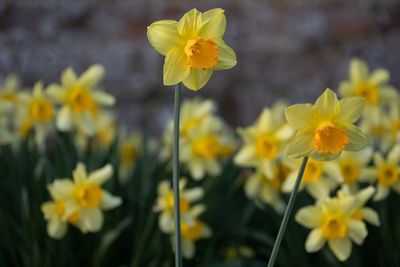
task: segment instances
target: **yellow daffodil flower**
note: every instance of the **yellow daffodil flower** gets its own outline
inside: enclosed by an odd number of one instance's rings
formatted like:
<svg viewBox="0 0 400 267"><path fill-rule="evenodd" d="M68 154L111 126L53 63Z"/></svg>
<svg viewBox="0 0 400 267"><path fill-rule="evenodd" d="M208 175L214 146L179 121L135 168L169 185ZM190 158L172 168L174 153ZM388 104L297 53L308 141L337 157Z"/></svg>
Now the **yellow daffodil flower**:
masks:
<svg viewBox="0 0 400 267"><path fill-rule="evenodd" d="M104 76L104 68L100 65L93 65L78 78L75 73L71 68L67 68L61 75L61 86L54 84L49 87L49 94L55 101L63 105L57 115L56 123L57 127L60 131L69 131L78 127L88 135L93 135L95 132L93 118L97 116L99 106L110 106L114 105L115 101L114 97L102 91L94 91L93 89Z"/></svg>
<svg viewBox="0 0 400 267"><path fill-rule="evenodd" d="M359 205L360 200L353 198L326 198L317 202L314 206L307 206L300 209L295 216L295 220L303 226L312 230L308 236L305 245L306 251L310 253L318 251L327 243L330 249L340 261L344 261L348 259L351 254L352 246L352 241L358 245L362 244L368 233L365 223L357 217L353 215Z"/></svg>
<svg viewBox="0 0 400 267"><path fill-rule="evenodd" d="M134 170L135 162L137 155L141 153L142 147L141 142L142 144L142 139L141 135L137 132L131 132L128 137L125 130L120 133L119 146L118 144L119 150L120 159L119 168L119 178L121 184L126 184L128 181L130 176Z"/></svg>
<svg viewBox="0 0 400 267"><path fill-rule="evenodd" d="M305 189L313 198L317 199L321 199L329 197L331 191L335 189L337 186L343 182L341 176L333 175L329 175L329 166L324 162L318 161L311 158L308 160L302 179L299 190ZM295 159L284 159L283 161L287 167L289 171L287 178L282 184L282 192L288 193L292 191L296 180L301 163L301 160Z"/></svg>
<svg viewBox="0 0 400 267"><path fill-rule="evenodd" d="M18 95L18 101L19 103L16 114L16 123L17 135L25 138L31 130L34 130L34 135L35 141L39 148L39 149L43 149L47 135L53 130L53 121L52 121L55 112L53 104L49 99L47 93L48 89L44 90L42 82L37 82L34 86L31 94L27 92L23 92Z"/></svg>
<svg viewBox="0 0 400 267"><path fill-rule="evenodd" d="M199 90L206 84L214 70L222 70L231 68L236 65L236 57L235 52L221 40L225 31L226 21L223 9L217 8L203 13L193 9L185 14L179 21L169 20L163 20L155 22L148 26L147 36L149 41L156 51L165 56L165 60L163 74L164 85L172 85L183 82L186 87L192 90Z"/></svg>
<svg viewBox="0 0 400 267"><path fill-rule="evenodd" d="M337 193L338 198L349 198L353 197L358 198L359 202L356 209L352 215L352 217L358 219L363 220L375 226L380 226L380 221L378 213L373 209L369 207L365 207L366 202L370 199L375 192L375 187L370 186L357 192L352 194L348 185L343 185L341 189Z"/></svg>
<svg viewBox="0 0 400 267"><path fill-rule="evenodd" d="M74 224L84 233L91 232L97 232L102 228L103 222L103 215L102 211L112 209L119 206L122 202L121 198L112 195L100 186L112 177L113 171L112 165L108 164L102 168L91 173L87 174L86 167L84 163L78 163L76 168L73 172L73 181L70 179L57 179L48 187L54 200L64 200L63 218L66 220L77 213L78 219L74 220Z"/></svg>
<svg viewBox="0 0 400 267"><path fill-rule="evenodd" d="M169 181L165 180L160 182L157 189L158 191L158 197L152 210L156 212L161 212L159 219L159 226L162 232L167 233L172 233L174 228L174 203L173 192ZM199 210L203 211L206 207L202 204L199 204L192 206L193 203L199 200L203 197L204 193L203 189L200 187L195 187L190 189L186 189L187 180L185 178L181 178L179 183L180 189L180 210L182 221L185 221L190 224L194 223L193 216L189 212L193 207L195 211Z"/></svg>
<svg viewBox="0 0 400 267"><path fill-rule="evenodd" d="M367 167L363 176L359 177L362 181L373 182L377 181L377 191L373 199L375 201L379 201L385 199L389 194L392 188L396 193L400 194L400 181L399 177L400 171L400 145L396 144L388 153L386 160L380 152L375 152L373 159L374 167Z"/></svg>
<svg viewBox="0 0 400 267"><path fill-rule="evenodd" d="M20 83L21 83L19 76L16 74L10 74L5 77L4 83L0 86L0 102L4 101L7 102L11 103L15 106L18 102L17 95L17 91L20 87Z"/></svg>
<svg viewBox="0 0 400 267"><path fill-rule="evenodd" d="M395 101L397 95L395 89L388 85L390 75L388 71L383 69L378 69L369 74L368 65L363 61L359 59L352 59L350 63L349 74L349 80L341 82L339 91L342 97L348 97L357 96L365 98L366 110L375 105Z"/></svg>
<svg viewBox="0 0 400 267"><path fill-rule="evenodd" d="M237 165L247 167L254 167L260 170L266 177L273 177L276 161L282 149L293 135L293 131L289 128L284 119L284 113L285 103L278 103L270 109L268 108L264 109L254 125L244 129L240 128L237 130L243 140L244 144L238 152L234 159L234 161Z"/></svg>
<svg viewBox="0 0 400 267"><path fill-rule="evenodd" d="M360 97L351 97L345 98L339 101L335 93L329 89L327 89L317 100L314 105L308 104L298 104L291 106L286 109L286 118L290 127L297 132L296 136L291 140L286 149L286 155L290 157L295 157L310 156L315 159L320 160L331 160L339 156L342 151L359 151L367 145L367 137L353 124L359 119L362 114L365 100Z"/></svg>

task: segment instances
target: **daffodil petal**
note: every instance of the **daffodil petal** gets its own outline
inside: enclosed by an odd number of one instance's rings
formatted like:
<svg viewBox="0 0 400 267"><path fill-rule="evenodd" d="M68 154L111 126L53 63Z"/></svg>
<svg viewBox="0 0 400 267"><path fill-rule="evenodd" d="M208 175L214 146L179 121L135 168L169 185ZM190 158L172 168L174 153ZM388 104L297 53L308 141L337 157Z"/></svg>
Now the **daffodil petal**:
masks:
<svg viewBox="0 0 400 267"><path fill-rule="evenodd" d="M104 190L102 190L102 197L100 203L100 208L103 210L109 210L117 207L121 205L122 201L122 200L120 197L116 196L114 196L108 192Z"/></svg>
<svg viewBox="0 0 400 267"><path fill-rule="evenodd" d="M106 106L112 106L115 104L115 100L114 96L102 91L94 91L92 94L93 101L97 104L103 105Z"/></svg>
<svg viewBox="0 0 400 267"><path fill-rule="evenodd" d="M371 224L372 224L376 226L380 226L380 221L379 216L377 212L371 208L367 207L365 207L361 209L360 212L363 216L364 220Z"/></svg>
<svg viewBox="0 0 400 267"><path fill-rule="evenodd" d="M314 148L312 144L313 134L314 133L304 133L298 132L296 136L290 141L286 148L285 154L288 157L296 158L309 155L314 151Z"/></svg>
<svg viewBox="0 0 400 267"><path fill-rule="evenodd" d="M66 95L66 91L58 85L56 84L52 84L47 87L46 93L49 97L55 101L55 102L62 103L65 101Z"/></svg>
<svg viewBox="0 0 400 267"><path fill-rule="evenodd" d="M186 65L186 57L182 48L173 48L168 52L166 56L164 65L163 72L164 85L174 85L184 80L190 73L190 69Z"/></svg>
<svg viewBox="0 0 400 267"><path fill-rule="evenodd" d="M337 116L339 114L340 110L340 106L336 93L329 89L326 89L322 95L318 98L313 106L313 112L314 112L318 113L320 117L321 116L325 118L333 118Z"/></svg>
<svg viewBox="0 0 400 267"><path fill-rule="evenodd" d="M305 243L305 248L308 253L310 253L318 251L323 247L326 241L322 234L322 229L320 228L316 228L311 231L308 236Z"/></svg>
<svg viewBox="0 0 400 267"><path fill-rule="evenodd" d="M213 72L211 69L201 70L203 69L190 68L190 72L188 76L183 80L183 84L189 89L196 91L204 87L210 78Z"/></svg>
<svg viewBox="0 0 400 267"><path fill-rule="evenodd" d="M103 184L111 178L113 174L113 168L111 164L108 164L103 167L91 173L90 174L87 179L89 181L87 182L93 183L98 185L102 185Z"/></svg>
<svg viewBox="0 0 400 267"><path fill-rule="evenodd" d="M359 119L363 112L365 103L365 99L361 97L349 97L343 99L339 101L340 105L340 113L336 120L336 121L344 123L353 123L355 122Z"/></svg>
<svg viewBox="0 0 400 267"><path fill-rule="evenodd" d="M189 189L184 191L181 193L183 198L187 199L190 202L194 202L200 200L204 195L204 190L201 188L192 188L194 189Z"/></svg>
<svg viewBox="0 0 400 267"><path fill-rule="evenodd" d="M173 230L173 218L171 213L167 212L162 212L159 218L159 226L162 232L167 233L171 233Z"/></svg>
<svg viewBox="0 0 400 267"><path fill-rule="evenodd" d="M226 23L226 19L224 14L224 10L220 8L216 8L207 11L201 14L202 22L203 23L198 33L199 36L206 39L211 38L222 38L223 35L225 31Z"/></svg>
<svg viewBox="0 0 400 267"><path fill-rule="evenodd" d="M353 59L350 63L350 80L355 84L365 81L367 77L368 73L368 68L367 64L363 61L358 59Z"/></svg>
<svg viewBox="0 0 400 267"><path fill-rule="evenodd" d="M74 87L76 84L78 80L75 73L71 67L69 67L61 73L61 82L64 89L67 90Z"/></svg>
<svg viewBox="0 0 400 267"><path fill-rule="evenodd" d="M194 8L188 12L184 14L184 15L179 21L177 25L177 30L180 36L182 36L188 38L193 38L198 36L198 32L201 28L202 24L202 19L201 12Z"/></svg>
<svg viewBox="0 0 400 267"><path fill-rule="evenodd" d="M256 153L255 146L253 145L249 145L245 146L241 149L239 151L236 155L234 159L235 164L246 167L250 167L256 165L258 161Z"/></svg>
<svg viewBox="0 0 400 267"><path fill-rule="evenodd" d="M57 129L59 129L61 131L69 131L71 128L72 122L72 111L70 107L65 105L59 111L56 121Z"/></svg>
<svg viewBox="0 0 400 267"><path fill-rule="evenodd" d="M82 208L80 211L80 218L82 225L84 229L85 230L89 232L96 232L100 230L103 224L103 214L100 209L97 207L95 208Z"/></svg>
<svg viewBox="0 0 400 267"><path fill-rule="evenodd" d="M295 216L295 220L300 224L308 228L314 228L320 225L323 215L321 209L315 206L307 206L300 209Z"/></svg>
<svg viewBox="0 0 400 267"><path fill-rule="evenodd" d="M58 218L54 218L50 220L49 221L47 225L47 231L49 236L55 239L62 239L65 235L68 228L68 224L60 219Z"/></svg>
<svg viewBox="0 0 400 267"><path fill-rule="evenodd" d="M195 245L193 241L185 239L183 239L182 242L182 253L184 258L187 259L192 259L194 257L195 253Z"/></svg>
<svg viewBox="0 0 400 267"><path fill-rule="evenodd" d="M77 88L78 87L86 89L90 89L98 83L103 77L105 72L104 67L98 64L95 64L90 67L82 74L78 80L77 84Z"/></svg>
<svg viewBox="0 0 400 267"><path fill-rule="evenodd" d="M367 227L366 229L365 223L360 220L356 220L349 219L346 223L348 231L348 234L349 236L356 244L361 245L368 234Z"/></svg>
<svg viewBox="0 0 400 267"><path fill-rule="evenodd" d="M377 186L377 190L375 195L373 199L375 201L379 201L384 199L388 196L390 192L390 188L389 186L385 186L378 184Z"/></svg>
<svg viewBox="0 0 400 267"><path fill-rule="evenodd" d="M363 132L357 127L352 124L347 124L343 126L343 130L346 132L348 139L349 137L349 142L345 148L346 151L358 151L362 149L368 145L368 141L367 138Z"/></svg>
<svg viewBox="0 0 400 267"><path fill-rule="evenodd" d="M309 127L314 124L311 116L312 109L312 105L310 104L295 104L285 109L285 113L286 119L290 127L294 130L299 130L306 127Z"/></svg>
<svg viewBox="0 0 400 267"><path fill-rule="evenodd" d="M344 261L348 259L351 253L352 248L352 244L348 237L344 238L340 238L332 240L329 240L328 243L329 247L335 255L340 261Z"/></svg>
<svg viewBox="0 0 400 267"><path fill-rule="evenodd" d="M370 77L369 80L370 83L377 86L384 84L388 82L390 78L390 75L388 71L383 69L376 69L376 70L372 72Z"/></svg>
<svg viewBox="0 0 400 267"><path fill-rule="evenodd" d="M150 43L156 51L165 56L170 50L176 47L181 47L185 44L183 40L178 33L177 28L178 22L173 20L161 20L153 23L147 28L147 36Z"/></svg>
<svg viewBox="0 0 400 267"><path fill-rule="evenodd" d="M233 49L227 45L226 44L222 39L215 39L214 41L217 43L219 56L218 57L218 62L216 66L211 69L216 70L220 70L229 69L233 67L237 64L237 60L236 55Z"/></svg>
<svg viewBox="0 0 400 267"><path fill-rule="evenodd" d="M48 185L48 189L51 195L54 200L59 200L64 199L71 198L75 189L74 183L69 179L65 178L66 179L56 179L52 184Z"/></svg>
<svg viewBox="0 0 400 267"><path fill-rule="evenodd" d="M398 165L398 164L400 160L400 145L395 145L390 151L388 155L387 160L388 162L393 164Z"/></svg>

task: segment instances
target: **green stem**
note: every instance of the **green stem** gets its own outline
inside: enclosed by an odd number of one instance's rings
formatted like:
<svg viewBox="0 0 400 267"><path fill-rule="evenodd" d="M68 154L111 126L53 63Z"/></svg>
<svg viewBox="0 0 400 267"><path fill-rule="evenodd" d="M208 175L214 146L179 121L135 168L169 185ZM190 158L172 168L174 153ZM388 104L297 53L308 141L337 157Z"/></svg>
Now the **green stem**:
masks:
<svg viewBox="0 0 400 267"><path fill-rule="evenodd" d="M308 157L304 157L298 174L296 180L294 187L290 196L290 198L283 217L279 230L277 237L275 241L271 255L271 256L268 263L268 267L273 267L276 259L277 253L278 255L280 245L287 226L288 220L291 214L292 209L297 195L304 171L307 163Z"/></svg>
<svg viewBox="0 0 400 267"><path fill-rule="evenodd" d="M174 112L174 123L173 156L173 183L174 205L174 217L175 229L174 233L175 241L175 267L182 267L183 265L182 261L181 240L181 235L180 212L180 206L179 183L179 133L180 99L180 95L181 83L178 83L175 87Z"/></svg>

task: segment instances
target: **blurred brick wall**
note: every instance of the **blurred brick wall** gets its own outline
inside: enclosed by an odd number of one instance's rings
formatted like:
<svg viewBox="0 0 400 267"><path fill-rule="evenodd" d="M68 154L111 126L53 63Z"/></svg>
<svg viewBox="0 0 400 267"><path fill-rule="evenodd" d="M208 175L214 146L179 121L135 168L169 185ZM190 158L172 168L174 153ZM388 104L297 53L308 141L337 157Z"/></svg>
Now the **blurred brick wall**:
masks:
<svg viewBox="0 0 400 267"><path fill-rule="evenodd" d="M162 71L163 57L155 52L146 40L146 26L159 19L177 19L193 7L203 11L217 6L226 9L227 23L225 41L237 52L238 64L233 70L215 72L207 86L196 93L184 89L184 97L198 95L215 99L218 103L220 112L233 126L250 124L257 116L264 106L272 104L276 99L285 98L292 102L311 101L327 87L336 89L340 80L346 78L349 60L355 56L363 58L374 68L383 67L391 70L393 86L400 87L400 7L399 1L334 1L330 0L310 1L262 1L248 0L194 1L133 0L95 1L71 0L67 1L45 0L34 0L27 4L17 0L0 0L0 76L12 71L23 75L25 85L30 86L39 79L47 83L59 82L60 71L71 65L77 72L81 72L93 63L102 63L106 68L107 74L103 84L106 90L117 96L117 109L123 123L131 127L142 126L155 121L159 128L163 127L164 121L172 115L173 89L162 86Z"/></svg>

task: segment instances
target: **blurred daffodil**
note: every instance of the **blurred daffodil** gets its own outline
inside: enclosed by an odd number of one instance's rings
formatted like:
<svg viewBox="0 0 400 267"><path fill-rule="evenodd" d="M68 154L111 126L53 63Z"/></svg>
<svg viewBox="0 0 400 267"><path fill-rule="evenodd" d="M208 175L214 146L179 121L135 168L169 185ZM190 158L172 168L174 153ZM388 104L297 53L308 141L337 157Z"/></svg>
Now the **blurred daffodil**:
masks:
<svg viewBox="0 0 400 267"><path fill-rule="evenodd" d="M16 74L10 74L6 76L2 85L0 85L0 102L4 101L14 104L12 105L16 105L18 102L17 92L20 87L20 83L21 83L19 76Z"/></svg>
<svg viewBox="0 0 400 267"><path fill-rule="evenodd" d="M279 102L270 109L268 108L264 109L254 125L244 129L239 128L238 131L243 140L244 144L243 145L233 160L237 165L247 167L255 167L266 176L273 178L276 161L284 146L292 136L293 132L285 122L284 113L285 104L280 102Z"/></svg>
<svg viewBox="0 0 400 267"><path fill-rule="evenodd" d="M286 149L286 155L290 157L295 157L310 156L315 159L320 160L331 160L339 156L342 151L359 151L367 145L367 137L353 124L359 119L362 114L365 100L360 97L351 97L345 98L339 101L335 93L329 89L327 89L317 100L314 105L308 104L298 104L291 106L286 109L286 118L290 127L297 132L296 136L291 140Z"/></svg>
<svg viewBox="0 0 400 267"><path fill-rule="evenodd" d="M189 223L184 220L181 223L182 248L182 253L184 258L189 259L193 258L195 254L196 250L195 246L195 242L201 239L209 238L212 234L211 228L206 224L202 221L196 218L201 213L200 209L192 208L188 213L195 218L193 222Z"/></svg>
<svg viewBox="0 0 400 267"><path fill-rule="evenodd" d="M104 68L100 65L95 64L87 70L78 78L75 73L71 68L67 68L61 75L61 86L54 84L49 86L49 94L55 101L63 105L59 111L56 120L57 128L61 131L69 131L78 127L88 135L93 135L95 132L94 122L93 118L98 115L98 108L101 106L110 106L114 105L115 101L114 97L102 91L95 91L94 88L104 76Z"/></svg>
<svg viewBox="0 0 400 267"><path fill-rule="evenodd" d="M137 132L132 132L127 136L126 131L122 131L120 135L119 144L118 146L120 158L119 169L119 178L121 184L127 184L128 180L134 169L136 159L138 154L142 152L142 139L141 135Z"/></svg>
<svg viewBox="0 0 400 267"><path fill-rule="evenodd" d="M352 217L359 205L360 200L356 198L326 198L319 201L313 206L307 206L300 209L295 216L296 221L307 228L312 229L307 238L305 245L306 251L310 253L318 251L327 243L330 249L340 261L344 261L348 259L351 254L352 246L352 241L359 245L361 245L368 234L365 224L359 217Z"/></svg>
<svg viewBox="0 0 400 267"><path fill-rule="evenodd" d="M165 56L163 75L164 85L173 85L183 81L185 86L192 90L196 90L200 89L206 84L214 70L222 70L231 68L236 65L236 57L235 53L222 39L225 31L226 21L223 9L217 8L203 13L199 12L197 9L193 9L185 14L179 21L169 20L163 20L154 22L148 27L147 36L149 41L156 51Z"/></svg>

